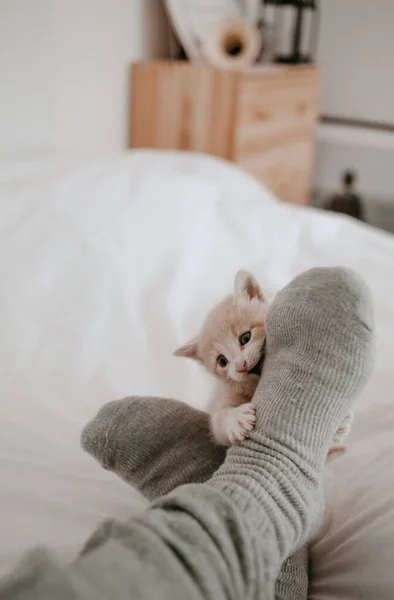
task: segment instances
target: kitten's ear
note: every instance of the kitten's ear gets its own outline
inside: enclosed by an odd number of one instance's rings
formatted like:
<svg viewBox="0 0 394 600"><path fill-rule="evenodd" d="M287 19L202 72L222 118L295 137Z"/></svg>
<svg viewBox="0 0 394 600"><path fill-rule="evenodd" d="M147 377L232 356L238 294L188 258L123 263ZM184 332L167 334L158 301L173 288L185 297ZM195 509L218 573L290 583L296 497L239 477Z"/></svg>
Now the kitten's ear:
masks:
<svg viewBox="0 0 394 600"><path fill-rule="evenodd" d="M264 301L264 296L260 287L258 283L251 273L244 270L239 270L235 277L234 290L235 296L251 300L256 298L261 301Z"/></svg>
<svg viewBox="0 0 394 600"><path fill-rule="evenodd" d="M187 357L196 360L201 360L199 353L198 344L198 337L195 337L187 343L179 348L174 352L174 356Z"/></svg>

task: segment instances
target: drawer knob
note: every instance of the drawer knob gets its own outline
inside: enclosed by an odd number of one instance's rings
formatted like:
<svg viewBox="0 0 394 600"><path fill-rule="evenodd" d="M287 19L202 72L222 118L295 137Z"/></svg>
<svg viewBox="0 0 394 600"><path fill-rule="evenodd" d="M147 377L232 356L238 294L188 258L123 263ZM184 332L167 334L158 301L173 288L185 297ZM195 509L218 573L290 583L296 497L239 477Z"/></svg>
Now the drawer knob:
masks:
<svg viewBox="0 0 394 600"><path fill-rule="evenodd" d="M263 121L267 121L270 117L270 113L263 109L256 109L254 112L254 116L256 120Z"/></svg>
<svg viewBox="0 0 394 600"><path fill-rule="evenodd" d="M297 111L300 115L304 115L307 111L308 107L307 103L305 101L301 101L297 103L296 107Z"/></svg>

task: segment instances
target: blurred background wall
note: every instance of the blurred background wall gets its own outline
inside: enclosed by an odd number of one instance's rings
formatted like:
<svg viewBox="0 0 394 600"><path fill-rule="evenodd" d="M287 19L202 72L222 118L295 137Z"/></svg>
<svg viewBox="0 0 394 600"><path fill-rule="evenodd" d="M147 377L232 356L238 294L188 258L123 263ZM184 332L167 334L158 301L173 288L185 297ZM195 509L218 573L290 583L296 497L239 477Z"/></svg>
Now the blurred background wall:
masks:
<svg viewBox="0 0 394 600"><path fill-rule="evenodd" d="M318 59L323 66L321 108L323 114L336 115L351 118L382 122L390 122L394 127L394 83L392 62L394 54L394 38L393 34L394 14L394 2L389 0L321 0L322 13Z"/></svg>
<svg viewBox="0 0 394 600"><path fill-rule="evenodd" d="M322 66L321 114L340 119L366 122L370 126L320 125L318 136L315 175L315 203L320 206L329 193L338 188L340 176L345 168L354 168L358 173L358 186L367 202L368 220L394 231L394 216L391 209L387 212L386 205L394 203L393 181L394 147L394 82L392 60L394 53L394 37L391 32L394 21L394 2L390 0L322 0L322 15L318 59Z"/></svg>
<svg viewBox="0 0 394 600"><path fill-rule="evenodd" d="M0 157L27 157L50 153L92 153L96 154L117 152L125 148L127 139L127 107L130 63L134 60L168 55L168 32L163 8L160 0L0 0Z"/></svg>

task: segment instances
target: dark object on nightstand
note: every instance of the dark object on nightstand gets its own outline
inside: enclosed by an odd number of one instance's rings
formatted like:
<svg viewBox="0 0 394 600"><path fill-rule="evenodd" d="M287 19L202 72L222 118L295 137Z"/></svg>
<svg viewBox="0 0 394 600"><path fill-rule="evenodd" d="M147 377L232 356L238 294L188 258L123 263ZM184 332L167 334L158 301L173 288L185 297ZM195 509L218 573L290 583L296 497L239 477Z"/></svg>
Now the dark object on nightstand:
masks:
<svg viewBox="0 0 394 600"><path fill-rule="evenodd" d="M266 10L269 8L275 11L275 23L276 34L282 43L286 44L286 51L275 55L275 62L287 64L294 64L311 63L315 61L317 48L319 25L319 13L318 0L262 0L263 20L266 24ZM290 28L288 18L289 15L293 16ZM291 29L291 38L289 35Z"/></svg>
<svg viewBox="0 0 394 600"><path fill-rule="evenodd" d="M343 175L342 180L343 192L335 195L325 204L325 208L332 211L346 214L364 222L364 214L361 197L354 193L354 189L353 188L356 177L355 173L351 171L346 171Z"/></svg>

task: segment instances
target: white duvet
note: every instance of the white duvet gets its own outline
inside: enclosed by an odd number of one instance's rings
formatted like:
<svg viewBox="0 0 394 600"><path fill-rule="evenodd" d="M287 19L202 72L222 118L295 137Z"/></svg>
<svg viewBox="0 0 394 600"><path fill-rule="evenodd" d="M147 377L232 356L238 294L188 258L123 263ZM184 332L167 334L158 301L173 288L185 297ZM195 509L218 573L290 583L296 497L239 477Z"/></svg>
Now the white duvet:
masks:
<svg viewBox="0 0 394 600"><path fill-rule="evenodd" d="M232 165L204 156L143 151L92 164L48 163L0 166L0 367L1 371L0 446L0 566L3 571L25 549L36 543L52 545L62 554L70 557L100 520L107 516L127 518L133 505L142 501L136 492L103 469L79 448L80 429L105 401L133 394L151 394L180 398L196 406L205 405L211 381L197 365L173 357L171 352L197 330L208 308L231 289L234 273L243 266L254 273L270 296L299 272L315 265L346 265L360 270L372 289L375 300L378 341L378 360L375 375L356 407L356 417L347 455L332 462L327 471L327 516L323 529L312 545L311 599L394 598L394 401L394 238L347 218L281 204L269 192Z"/></svg>

